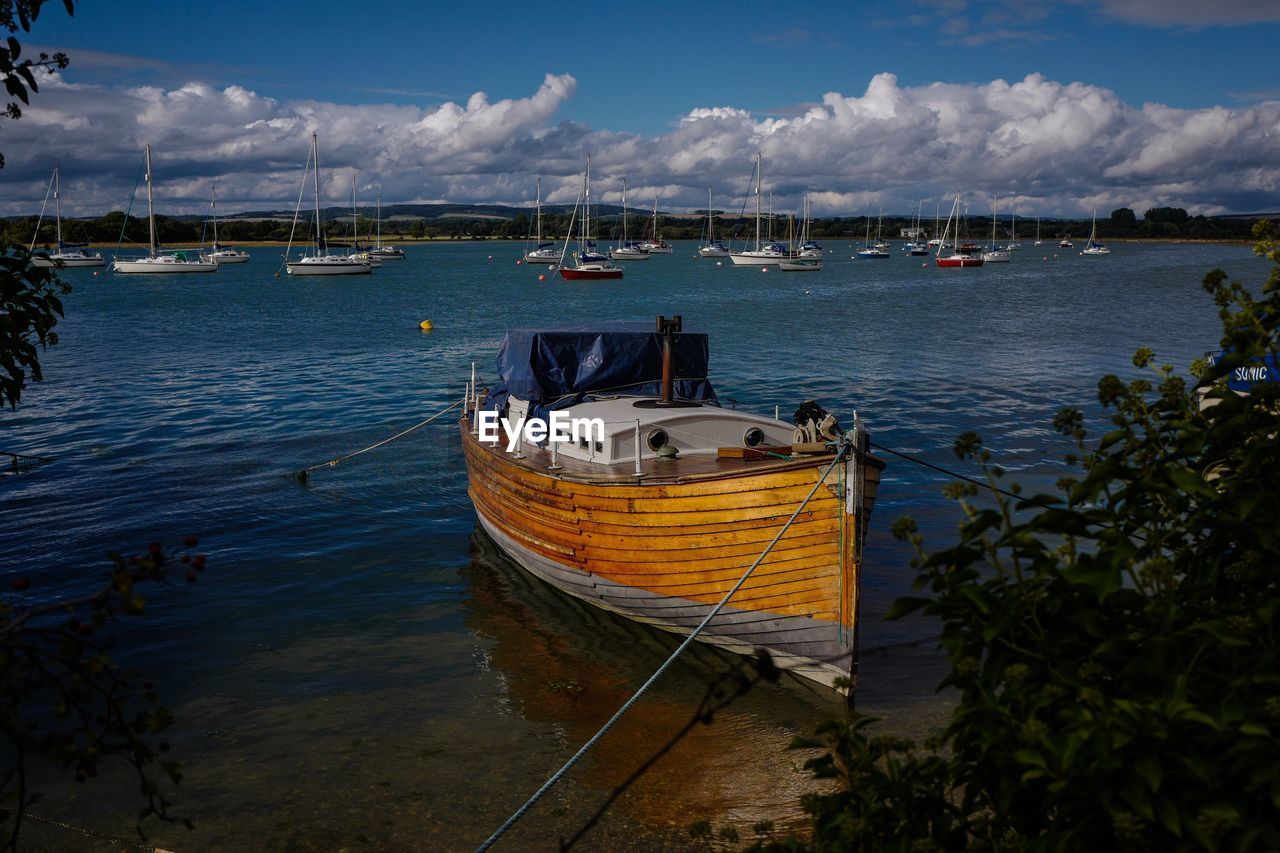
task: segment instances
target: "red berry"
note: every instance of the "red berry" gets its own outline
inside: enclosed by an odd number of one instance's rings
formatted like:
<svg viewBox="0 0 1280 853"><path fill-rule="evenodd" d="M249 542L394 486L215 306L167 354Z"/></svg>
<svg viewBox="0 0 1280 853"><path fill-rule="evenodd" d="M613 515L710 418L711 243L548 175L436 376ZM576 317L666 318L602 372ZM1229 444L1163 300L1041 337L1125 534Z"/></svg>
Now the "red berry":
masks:
<svg viewBox="0 0 1280 853"><path fill-rule="evenodd" d="M188 535L184 538L183 542L185 547L192 548L196 547L198 543L197 537Z"/></svg>
<svg viewBox="0 0 1280 853"><path fill-rule="evenodd" d="M197 579L197 576L195 572L189 570L186 574L186 580L190 583L195 583Z"/></svg>
<svg viewBox="0 0 1280 853"><path fill-rule="evenodd" d="M159 555L162 551L162 546L160 542L153 542L148 545L148 550L151 555Z"/></svg>
<svg viewBox="0 0 1280 853"><path fill-rule="evenodd" d="M193 563L197 570L201 570L205 566L206 560L206 556L203 554L198 554L193 559Z"/></svg>
<svg viewBox="0 0 1280 853"><path fill-rule="evenodd" d="M30 586L30 581L26 578L18 578L13 580L12 585L13 589L17 591L22 591L28 589Z"/></svg>

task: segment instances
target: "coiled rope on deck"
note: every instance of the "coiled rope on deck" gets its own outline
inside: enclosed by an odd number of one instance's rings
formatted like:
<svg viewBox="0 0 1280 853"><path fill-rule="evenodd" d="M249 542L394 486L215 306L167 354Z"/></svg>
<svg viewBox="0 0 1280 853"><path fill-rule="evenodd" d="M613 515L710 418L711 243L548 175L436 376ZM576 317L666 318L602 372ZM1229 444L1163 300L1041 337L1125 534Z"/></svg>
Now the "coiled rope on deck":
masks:
<svg viewBox="0 0 1280 853"><path fill-rule="evenodd" d="M460 400L422 421L388 438L357 451L341 456L330 461L299 470L295 475L296 479L301 483L306 483L310 473L321 468L330 467L335 467L342 462L390 443L418 429L431 423L440 417L463 404L464 400Z"/></svg>
<svg viewBox="0 0 1280 853"><path fill-rule="evenodd" d="M486 851L517 822L610 730L713 620L740 589L795 521L834 468L843 461L848 451L858 452L847 434L840 440L835 457L818 478L812 488L773 539L732 587L659 667L597 732L518 809L476 849L476 853Z"/></svg>

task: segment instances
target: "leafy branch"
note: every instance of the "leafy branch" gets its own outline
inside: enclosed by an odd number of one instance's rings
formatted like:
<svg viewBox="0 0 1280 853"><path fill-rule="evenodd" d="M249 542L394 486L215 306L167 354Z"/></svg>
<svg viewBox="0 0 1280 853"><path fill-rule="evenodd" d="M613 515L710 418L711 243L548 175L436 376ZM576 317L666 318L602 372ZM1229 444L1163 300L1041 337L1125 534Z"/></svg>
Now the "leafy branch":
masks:
<svg viewBox="0 0 1280 853"><path fill-rule="evenodd" d="M184 553L173 560L159 543L152 543L145 554L131 556L109 555L112 566L105 584L94 593L77 598L18 606L7 600L0 600L0 737L10 745L13 758L0 772L0 827L9 820L5 848L16 850L24 811L39 799L29 786L27 757L36 755L72 773L81 784L97 776L99 767L111 759L122 759L132 770L146 804L139 815L138 832L147 816L175 822L160 785L163 777L176 785L182 777L180 764L164 759L170 745L157 737L172 723L172 715L160 704L152 683L114 663L107 650L111 627L122 617L140 617L146 605L140 589L147 584L167 584L175 565L185 568L185 579L193 584L206 565L205 555ZM22 576L12 582L14 593L29 599L32 583ZM197 540L188 537L184 544L193 549Z"/></svg>

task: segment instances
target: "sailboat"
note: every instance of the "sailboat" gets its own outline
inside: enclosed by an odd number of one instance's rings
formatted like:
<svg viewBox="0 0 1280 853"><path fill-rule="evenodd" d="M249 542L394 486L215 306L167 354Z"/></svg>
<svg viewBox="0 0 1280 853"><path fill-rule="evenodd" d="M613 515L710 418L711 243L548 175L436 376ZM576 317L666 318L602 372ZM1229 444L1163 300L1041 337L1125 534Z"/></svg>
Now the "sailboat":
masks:
<svg viewBox="0 0 1280 853"><path fill-rule="evenodd" d="M945 268L983 267L984 261L981 247L961 237L962 219L960 211L960 196L957 195L942 235L935 258L936 266ZM955 247L951 255L943 257L942 252L947 249L947 241L953 220L956 224Z"/></svg>
<svg viewBox="0 0 1280 853"><path fill-rule="evenodd" d="M811 217L810 203L806 194L803 199L803 211L802 226L799 240L798 257L804 259L820 259L822 255L822 248L812 240L810 235Z"/></svg>
<svg viewBox="0 0 1280 853"><path fill-rule="evenodd" d="M219 244L217 234L217 223L215 190L211 186L211 202L210 206L213 241L209 252L202 254L203 259L220 264L232 264L245 263L250 260L250 255L246 252L238 251L233 248L222 248Z"/></svg>
<svg viewBox="0 0 1280 853"><path fill-rule="evenodd" d="M1008 263L1011 259L1011 254L1007 248L1001 249L996 243L996 235L997 219L995 210L993 208L992 223L992 240L990 250L983 253L982 257L985 263Z"/></svg>
<svg viewBox="0 0 1280 853"><path fill-rule="evenodd" d="M866 218L866 235L863 249L856 252L856 257L862 259L882 259L890 257L890 253L881 240L880 225L877 228L877 241L873 245L870 239L870 221L869 214ZM882 213L879 221L882 221Z"/></svg>
<svg viewBox="0 0 1280 853"><path fill-rule="evenodd" d="M905 243L903 247L903 251L912 256L925 256L929 253L928 246L921 239L923 232L921 225L921 203L917 202L917 210L913 222L911 240Z"/></svg>
<svg viewBox="0 0 1280 853"><path fill-rule="evenodd" d="M779 261L779 270L787 272L820 271L822 267L822 260L818 257L803 257L800 253L793 238L794 216L788 216L788 237L787 256Z"/></svg>
<svg viewBox="0 0 1280 853"><path fill-rule="evenodd" d="M540 177L536 181L534 249L529 250L527 241L523 258L526 263L533 264L544 264L553 265L558 263L560 255L553 242L544 242L542 232L541 195L541 188Z"/></svg>
<svg viewBox="0 0 1280 853"><path fill-rule="evenodd" d="M712 199L712 189L709 185L708 194L706 238L704 245L699 248L698 255L705 258L720 258L730 255L729 250L720 242L714 239L714 217L711 203Z"/></svg>
<svg viewBox="0 0 1280 853"><path fill-rule="evenodd" d="M1082 255L1110 255L1110 249L1096 240L1096 209L1094 212L1091 233L1085 248L1081 252Z"/></svg>
<svg viewBox="0 0 1280 853"><path fill-rule="evenodd" d="M115 258L112 268L114 272L122 274L169 274L217 272L219 267L217 263L200 259L198 252L176 251L163 254L158 253L153 201L153 180L151 164L151 147L148 143L145 147L145 176L147 187L149 234L149 253L146 257L125 259Z"/></svg>
<svg viewBox="0 0 1280 853"><path fill-rule="evenodd" d="M1010 241L1006 248L1011 251L1023 247L1017 240L1016 229L1016 207L1011 217L1012 219L1010 237Z"/></svg>
<svg viewBox="0 0 1280 853"><path fill-rule="evenodd" d="M375 246L366 253L372 258L380 260L401 260L405 259L405 252L398 246L384 246L381 240L381 193L376 196L376 217L377 227Z"/></svg>
<svg viewBox="0 0 1280 853"><path fill-rule="evenodd" d="M652 254L672 254L672 246L666 241L660 238L658 231L658 198L655 197L653 213L651 223L651 238L641 244L641 248Z"/></svg>
<svg viewBox="0 0 1280 853"><path fill-rule="evenodd" d="M1037 246L1042 246L1040 224L1040 220L1041 219L1037 218L1036 223L1036 239L1034 245Z"/></svg>
<svg viewBox="0 0 1280 853"><path fill-rule="evenodd" d="M286 250L286 269L288 274L309 276L328 275L356 275L371 274L373 267L369 261L344 255L330 254L324 234L319 202L320 195L317 133L313 132L308 168L314 168L314 233L313 254L301 256L297 261L287 261L288 254L292 246L292 229L289 244ZM300 210L296 209L294 221L295 228Z"/></svg>
<svg viewBox="0 0 1280 853"><path fill-rule="evenodd" d="M647 260L650 256L650 251L644 248L640 244L629 242L627 236L626 177L622 181L622 196L621 233L619 243L609 251L609 256L616 260Z"/></svg>
<svg viewBox="0 0 1280 853"><path fill-rule="evenodd" d="M768 265L777 264L785 255L782 247L772 244L762 247L761 236L761 204L762 158L758 152L754 171L755 183L756 213L755 218L755 248L741 252L730 252L730 258L735 265Z"/></svg>
<svg viewBox="0 0 1280 853"><path fill-rule="evenodd" d="M352 259L368 262L372 268L380 268L382 263L381 259L372 255L368 247L360 246L358 234L358 207L356 197L356 188L353 175L352 196L352 252L347 256Z"/></svg>
<svg viewBox="0 0 1280 853"><path fill-rule="evenodd" d="M94 267L105 266L105 260L100 252L89 253L83 245L74 246L63 243L62 236L60 209L60 187L59 168L55 165L37 224L29 251L34 252L48 198L51 192L55 202L56 237L58 250L51 254L41 253L32 257L31 261L34 266L46 268L57 267Z"/></svg>
<svg viewBox="0 0 1280 853"><path fill-rule="evenodd" d="M940 203L935 199L935 222L934 237L927 241L927 248L936 250L943 245L943 241L940 235L941 231L940 227L941 223L940 216Z"/></svg>
<svg viewBox="0 0 1280 853"><path fill-rule="evenodd" d="M574 267L566 267L563 262L563 253L559 267L559 273L565 280L588 280L619 279L623 277L623 268L614 265L608 257L594 250L596 246L591 236L590 217L590 156L588 155L583 187L583 215L579 229L578 250L573 253ZM567 251L568 237L565 242Z"/></svg>

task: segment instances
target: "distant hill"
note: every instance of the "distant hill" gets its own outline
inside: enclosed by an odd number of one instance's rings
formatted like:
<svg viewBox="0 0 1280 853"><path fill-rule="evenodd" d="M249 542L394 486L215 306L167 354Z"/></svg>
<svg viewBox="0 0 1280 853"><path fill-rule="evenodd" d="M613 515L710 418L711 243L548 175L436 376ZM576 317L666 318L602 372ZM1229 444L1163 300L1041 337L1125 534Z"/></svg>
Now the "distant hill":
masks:
<svg viewBox="0 0 1280 853"><path fill-rule="evenodd" d="M427 204L395 204L382 206L382 219L389 220L467 219L510 220L522 215L532 216L534 207L519 207L502 205L439 203ZM291 221L294 215L293 210L254 210L220 215L220 220L280 220ZM328 207L320 210L326 222L351 216L351 207ZM609 218L619 215L621 208L616 205L593 205L593 216ZM544 205L543 212L547 215L572 215L573 205ZM373 219L377 215L374 205L359 205L358 212L362 218ZM204 215L179 215L172 218L182 221L200 221ZM304 209L301 214L302 219L310 219L310 211ZM639 209L632 208L634 216Z"/></svg>

